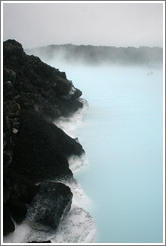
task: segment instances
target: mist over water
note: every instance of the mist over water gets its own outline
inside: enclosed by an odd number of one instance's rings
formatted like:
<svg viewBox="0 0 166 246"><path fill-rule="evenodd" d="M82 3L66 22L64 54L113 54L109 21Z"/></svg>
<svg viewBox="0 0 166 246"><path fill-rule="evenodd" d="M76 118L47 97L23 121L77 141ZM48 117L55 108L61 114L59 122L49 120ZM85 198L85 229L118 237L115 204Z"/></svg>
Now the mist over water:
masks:
<svg viewBox="0 0 166 246"><path fill-rule="evenodd" d="M46 62L66 73L68 79L73 81L74 86L83 91L83 97L89 102L89 109L83 114L82 123L78 125L74 132L76 138L77 136L85 151L89 164L74 174L74 175L93 204L88 208L97 225L98 231L96 243L161 243L163 239L162 231L163 215L162 210L163 199L162 195L163 179L163 143L163 124L163 100L162 67L139 66L131 66L127 67L117 66L88 66L67 64L52 60Z"/></svg>

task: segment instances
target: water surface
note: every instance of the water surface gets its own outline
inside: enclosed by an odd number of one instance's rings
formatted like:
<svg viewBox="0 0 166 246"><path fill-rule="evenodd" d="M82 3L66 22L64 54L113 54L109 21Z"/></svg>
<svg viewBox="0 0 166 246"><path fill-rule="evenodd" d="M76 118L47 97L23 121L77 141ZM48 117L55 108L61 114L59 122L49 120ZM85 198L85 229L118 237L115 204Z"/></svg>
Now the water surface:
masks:
<svg viewBox="0 0 166 246"><path fill-rule="evenodd" d="M162 124L163 120L162 115L163 108L162 68L102 66L97 67L75 66L51 64L66 72L68 79L72 80L75 86L83 91L83 97L87 99L89 104L89 109L83 118L83 122L77 129L75 133L85 150L90 164L75 174L76 178L80 183L86 193L93 200L93 207L89 208L89 212L94 218L98 228L98 232L96 240L97 243L162 243L162 217L163 219L162 206L163 202L162 197L163 175L162 171L163 165L163 137Z"/></svg>

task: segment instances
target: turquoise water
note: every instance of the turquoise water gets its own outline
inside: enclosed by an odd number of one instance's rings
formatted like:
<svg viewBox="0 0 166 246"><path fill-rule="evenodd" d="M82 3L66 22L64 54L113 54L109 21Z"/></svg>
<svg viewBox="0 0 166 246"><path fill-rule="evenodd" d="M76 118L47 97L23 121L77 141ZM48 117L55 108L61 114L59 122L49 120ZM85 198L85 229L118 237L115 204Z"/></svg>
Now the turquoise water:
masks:
<svg viewBox="0 0 166 246"><path fill-rule="evenodd" d="M83 97L86 98L89 104L89 109L83 118L83 122L78 128L76 134L84 148L90 164L75 174L77 179L86 193L93 201L93 207L88 209L90 213L94 218L98 228L96 243L161 243L163 240L163 229L162 225L163 221L163 202L162 198L163 190L163 174L162 170L163 166L163 135L162 126L163 99L162 68L136 67L114 67L108 66L94 67L62 65L58 64L61 71L65 71L68 78L72 80L75 86L83 91Z"/></svg>
<svg viewBox="0 0 166 246"><path fill-rule="evenodd" d="M133 67L129 68L115 67L100 67L96 68L78 67L74 70L65 70L75 85L83 91L84 97L89 101L89 110L83 119L83 123L78 130L78 137L86 152L90 165L76 174L76 177L89 197L93 200L93 208L90 212L95 219L98 229L98 233L96 242L103 243L157 243L162 242L162 220L163 216L162 211L162 164L163 160L162 155L162 138L163 134L162 129L162 105L163 101L162 96L162 69L153 69L153 74L147 75L150 73L148 68L143 68Z"/></svg>

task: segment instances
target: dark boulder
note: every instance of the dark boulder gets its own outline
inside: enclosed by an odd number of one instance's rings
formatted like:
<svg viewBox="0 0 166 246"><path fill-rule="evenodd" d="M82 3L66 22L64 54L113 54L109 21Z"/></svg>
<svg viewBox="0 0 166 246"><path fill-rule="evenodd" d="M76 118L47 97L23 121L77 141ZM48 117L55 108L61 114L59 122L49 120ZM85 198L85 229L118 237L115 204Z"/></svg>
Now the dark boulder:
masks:
<svg viewBox="0 0 166 246"><path fill-rule="evenodd" d="M54 230L58 227L60 220L70 209L72 201L72 193L69 187L61 183L45 182L47 183L42 184L39 192L34 198L31 205L28 210L27 218L29 222L32 227L39 230L43 230L47 231Z"/></svg>

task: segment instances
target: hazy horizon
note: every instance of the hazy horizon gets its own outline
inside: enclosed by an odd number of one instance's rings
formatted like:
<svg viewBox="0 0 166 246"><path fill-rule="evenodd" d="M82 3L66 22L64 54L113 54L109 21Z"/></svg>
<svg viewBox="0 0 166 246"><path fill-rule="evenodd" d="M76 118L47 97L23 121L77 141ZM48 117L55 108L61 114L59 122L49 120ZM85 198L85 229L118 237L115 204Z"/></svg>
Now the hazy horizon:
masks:
<svg viewBox="0 0 166 246"><path fill-rule="evenodd" d="M85 1L79 2L49 2L29 3L25 2L17 3L3 1L3 40L14 39L21 43L25 49L29 49L51 45L62 45L66 44L81 45L106 46L125 47L139 47L143 46L152 47L163 47L163 2L151 2L141 2L137 3L133 1L129 3L123 2L89 2Z"/></svg>
<svg viewBox="0 0 166 246"><path fill-rule="evenodd" d="M126 45L126 46L110 45L100 45L86 44L82 44L66 43L61 43L59 44L55 43L51 43L47 45L46 43L46 45L33 47L32 49L41 48L51 46L65 46L69 45L74 46L85 46L100 47L108 47L123 48L139 48L143 47L154 48L160 48L164 49L163 48L162 46L149 46L145 45L137 46L132 46ZM16 41L20 42L17 40L16 40ZM28 49L30 48L25 48ZM7 41L6 39L5 41Z"/></svg>
<svg viewBox="0 0 166 246"><path fill-rule="evenodd" d="M50 46L65 46L69 45L74 46L85 46L100 47L108 47L123 48L139 48L143 47L154 48L159 48L163 49L163 47L161 46L157 46L153 45L155 46L145 45L136 46L130 45L132 46L128 45L124 46L112 45L101 45L87 44L83 44L67 43L51 43L47 44L39 46L35 46L31 48L26 48L22 47L26 50L31 49L35 49L42 48ZM23 44L18 40L14 38L8 38L2 41L4 41L4 42L11 39L12 40L14 39L15 40L21 44L23 47Z"/></svg>

